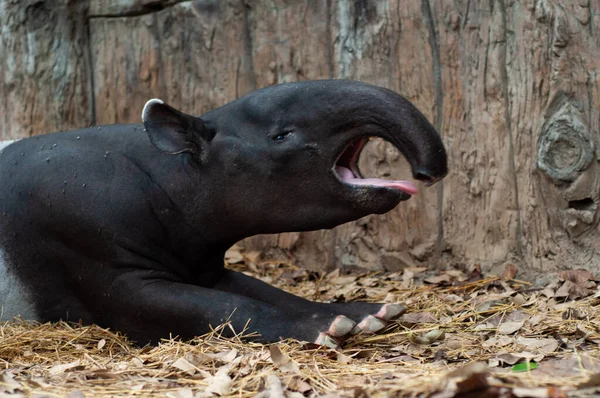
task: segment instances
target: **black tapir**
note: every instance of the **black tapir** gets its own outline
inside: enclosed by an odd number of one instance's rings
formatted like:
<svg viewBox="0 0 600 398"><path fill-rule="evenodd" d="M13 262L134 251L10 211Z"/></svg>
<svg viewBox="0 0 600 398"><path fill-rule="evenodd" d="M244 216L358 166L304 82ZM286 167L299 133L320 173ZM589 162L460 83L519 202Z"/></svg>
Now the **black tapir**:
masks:
<svg viewBox="0 0 600 398"><path fill-rule="evenodd" d="M229 319L236 332L246 327L267 342L290 337L335 347L352 333L375 333L404 311L400 304L345 303L315 303L283 292L260 281L224 268L224 252L239 240L256 234L325 229L375 213L385 213L417 192L413 182L362 178L356 162L367 137L378 136L390 142L406 156L415 178L431 185L447 174L447 156L440 137L423 115L408 101L393 91L355 81L327 80L281 84L259 90L198 117L187 115L156 99L148 101L142 113L143 124L102 126L26 138L3 147L0 153L0 301L3 321L19 315L26 319L42 321L70 320L94 323L123 332L140 344L156 342L171 335L190 339Z"/></svg>

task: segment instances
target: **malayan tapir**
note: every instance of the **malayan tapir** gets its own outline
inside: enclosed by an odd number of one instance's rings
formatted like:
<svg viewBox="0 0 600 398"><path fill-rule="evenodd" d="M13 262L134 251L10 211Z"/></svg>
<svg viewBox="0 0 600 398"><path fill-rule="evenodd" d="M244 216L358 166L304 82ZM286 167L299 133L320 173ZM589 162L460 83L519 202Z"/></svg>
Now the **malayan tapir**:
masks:
<svg viewBox="0 0 600 398"><path fill-rule="evenodd" d="M288 294L256 279L224 268L224 252L239 240L257 234L326 229L375 213L385 213L417 192L413 182L363 178L356 162L368 137L382 137L404 153L415 179L431 184L447 175L447 156L440 136L419 110L399 94L377 86L346 80L325 80L281 84L259 90L198 117L187 115L156 99L149 100L142 111L142 124L100 126L27 138L5 145L0 153L0 301L3 321L20 315L25 320L50 321L64 320L94 323L123 332L140 344L155 343L169 335L192 339L229 319L234 330L258 333L266 343L289 337L335 347L353 333L374 333L405 311L401 304L345 303L316 303Z"/></svg>

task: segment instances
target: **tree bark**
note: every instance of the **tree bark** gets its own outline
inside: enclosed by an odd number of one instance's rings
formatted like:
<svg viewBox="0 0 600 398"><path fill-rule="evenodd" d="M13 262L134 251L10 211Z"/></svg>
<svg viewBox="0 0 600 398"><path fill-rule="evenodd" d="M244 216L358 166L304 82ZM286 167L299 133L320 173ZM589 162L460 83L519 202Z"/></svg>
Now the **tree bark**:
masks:
<svg viewBox="0 0 600 398"><path fill-rule="evenodd" d="M420 265L439 266L481 263L488 271L516 261L527 275L540 274L564 268L598 269L600 262L598 132L599 122L600 0L427 0L411 1L381 0L195 0L112 0L86 1L64 0L0 0L0 58L4 60L0 82L0 138L8 139L97 124L140 121L141 108L149 98L158 97L187 112L200 114L260 87L288 81L324 78L352 78L381 85L399 92L415 103L441 132L449 153L450 175L386 215L368 217L332 230L253 237L242 243L249 250L260 250L269 258L289 257L305 266L318 269L349 266L394 270ZM411 176L404 158L388 144L374 139L361 155L360 166L365 175L396 178Z"/></svg>

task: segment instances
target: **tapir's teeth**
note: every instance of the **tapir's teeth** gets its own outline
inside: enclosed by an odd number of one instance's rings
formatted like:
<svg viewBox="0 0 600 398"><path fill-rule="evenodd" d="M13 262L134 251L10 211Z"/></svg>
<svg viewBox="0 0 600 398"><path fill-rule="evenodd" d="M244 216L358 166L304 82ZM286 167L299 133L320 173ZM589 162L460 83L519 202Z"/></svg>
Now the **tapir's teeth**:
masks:
<svg viewBox="0 0 600 398"><path fill-rule="evenodd" d="M152 105L157 104L163 105L164 103L165 102L160 99L154 98L155 99L150 99L145 105L142 112L142 122L145 122L148 118L148 113Z"/></svg>

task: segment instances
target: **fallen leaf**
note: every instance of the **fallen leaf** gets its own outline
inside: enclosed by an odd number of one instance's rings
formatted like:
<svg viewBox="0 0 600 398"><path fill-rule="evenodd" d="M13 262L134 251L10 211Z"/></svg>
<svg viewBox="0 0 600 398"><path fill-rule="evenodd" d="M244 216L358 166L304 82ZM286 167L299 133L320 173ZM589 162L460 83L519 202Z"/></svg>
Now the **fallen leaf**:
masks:
<svg viewBox="0 0 600 398"><path fill-rule="evenodd" d="M483 347L487 348L496 346L497 347L503 347L510 344L514 342L514 338L507 336L493 336L488 339L482 343L482 347Z"/></svg>
<svg viewBox="0 0 600 398"><path fill-rule="evenodd" d="M238 354L238 350L234 348L229 351L225 351L220 353L214 354L204 354L211 358L215 359L224 363L229 363L231 362L236 358Z"/></svg>
<svg viewBox="0 0 600 398"><path fill-rule="evenodd" d="M23 389L22 388L21 384L17 382L14 378L14 376L9 373L0 373L0 393L12 394L19 390Z"/></svg>
<svg viewBox="0 0 600 398"><path fill-rule="evenodd" d="M473 373L463 380L456 383L457 389L457 395L464 395L487 389L488 385L487 378L487 373ZM478 393L477 396L481 396Z"/></svg>
<svg viewBox="0 0 600 398"><path fill-rule="evenodd" d="M214 376L209 376L204 380L209 384L204 392L215 394L222 396L229 394L231 387L233 383L231 378L228 374L230 370L230 366L223 366L216 372Z"/></svg>
<svg viewBox="0 0 600 398"><path fill-rule="evenodd" d="M518 294L512 297L512 299L513 303L519 306L523 306L527 301L523 295L519 294Z"/></svg>
<svg viewBox="0 0 600 398"><path fill-rule="evenodd" d="M448 284L451 280L451 276L447 274L443 274L436 276L428 277L424 279L424 282L431 284L439 284L444 283Z"/></svg>
<svg viewBox="0 0 600 398"><path fill-rule="evenodd" d="M497 329L497 333L508 335L506 334L511 334L517 331L523 327L525 322L526 321L523 320L519 321L505 322L500 324Z"/></svg>
<svg viewBox="0 0 600 398"><path fill-rule="evenodd" d="M445 335L443 330L432 330L425 333L409 333L407 337L412 342L416 344L421 344L426 345L431 344L434 342L443 340Z"/></svg>
<svg viewBox="0 0 600 398"><path fill-rule="evenodd" d="M472 363L454 370L446 375L446 378L451 378L468 377L473 374L482 373L489 373L489 367L483 362L472 362Z"/></svg>
<svg viewBox="0 0 600 398"><path fill-rule="evenodd" d="M540 314L538 314L533 316L525 322L530 325L533 326L537 325L545 318L544 315Z"/></svg>
<svg viewBox="0 0 600 398"><path fill-rule="evenodd" d="M592 294L593 290L590 289L585 286L577 284L567 279L563 284L554 294L554 298L568 298L573 300L586 297Z"/></svg>
<svg viewBox="0 0 600 398"><path fill-rule="evenodd" d="M577 386L578 389L593 387L599 387L600 385L600 373L596 373L591 375L590 376L586 381L579 384Z"/></svg>
<svg viewBox="0 0 600 398"><path fill-rule="evenodd" d="M67 396L67 398L85 398L85 396L83 392L75 389L76 390L71 390L71 391Z"/></svg>
<svg viewBox="0 0 600 398"><path fill-rule="evenodd" d="M194 393L191 388L187 387L188 388L180 388L175 391L171 391L166 393L165 396L169 398L194 398Z"/></svg>
<svg viewBox="0 0 600 398"><path fill-rule="evenodd" d="M313 390L309 383L302 379L301 377L297 376L293 376L289 382L287 386L287 389L291 391L295 391L300 393L305 396L307 395Z"/></svg>
<svg viewBox="0 0 600 398"><path fill-rule="evenodd" d="M541 354L536 354L528 352L522 352L520 353L507 353L501 354L496 357L500 362L510 365L513 365L522 360L527 361L533 361L540 362L545 356Z"/></svg>
<svg viewBox="0 0 600 398"><path fill-rule="evenodd" d="M266 385L266 389L262 391L255 395L255 398L286 398L284 392L282 384L279 378L275 374L271 374L267 376Z"/></svg>
<svg viewBox="0 0 600 398"><path fill-rule="evenodd" d="M516 265L511 263L512 264L507 264L502 275L502 279L506 281L514 279L517 273L517 267Z"/></svg>
<svg viewBox="0 0 600 398"><path fill-rule="evenodd" d="M589 281L593 281L598 280L592 273L586 270L582 269L575 270L571 270L563 271L558 274L561 281L570 281L576 284L584 284Z"/></svg>
<svg viewBox="0 0 600 398"><path fill-rule="evenodd" d="M409 313L403 315L399 318L399 322L409 323L413 324L422 323L436 323L439 321L431 313L427 312L415 312Z"/></svg>
<svg viewBox="0 0 600 398"><path fill-rule="evenodd" d="M555 398L555 396L550 395L551 392L549 388L534 388L514 387L511 391L514 397L523 398Z"/></svg>
<svg viewBox="0 0 600 398"><path fill-rule="evenodd" d="M49 370L49 374L52 375L56 375L64 372L70 369L80 366L81 362L80 360L76 360L76 361L70 363L64 364L60 364L52 366Z"/></svg>
<svg viewBox="0 0 600 398"><path fill-rule="evenodd" d="M354 282L358 279L356 276L337 276L339 277L331 278L330 282L337 285L342 285L344 286Z"/></svg>
<svg viewBox="0 0 600 398"><path fill-rule="evenodd" d="M242 263L244 262L244 258L243 256L238 249L234 248L231 248L225 252L224 258L227 263L232 264L237 264Z"/></svg>
<svg viewBox="0 0 600 398"><path fill-rule="evenodd" d="M525 346L527 349L539 352L544 354L548 354L553 352L557 349L559 344L557 340L553 338L535 338L517 337L516 342L518 344Z"/></svg>
<svg viewBox="0 0 600 398"><path fill-rule="evenodd" d="M178 369L190 375L194 375L197 371L196 367L183 357L179 357L175 362L171 364L171 367Z"/></svg>
<svg viewBox="0 0 600 398"><path fill-rule="evenodd" d="M282 353L277 344L269 345L269 349L271 356L271 358L275 366L285 372L297 374L301 374L298 365L289 358L289 357Z"/></svg>

